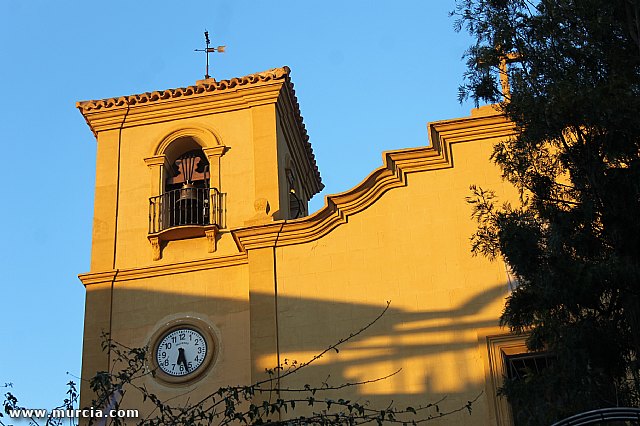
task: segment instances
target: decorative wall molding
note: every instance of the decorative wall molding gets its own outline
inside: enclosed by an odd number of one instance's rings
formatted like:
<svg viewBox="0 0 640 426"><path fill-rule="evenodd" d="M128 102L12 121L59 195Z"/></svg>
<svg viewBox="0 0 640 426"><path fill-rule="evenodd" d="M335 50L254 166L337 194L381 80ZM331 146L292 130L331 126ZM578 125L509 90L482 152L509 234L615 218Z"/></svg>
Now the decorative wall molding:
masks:
<svg viewBox="0 0 640 426"><path fill-rule="evenodd" d="M246 253L241 253L233 255L193 261L170 264L163 264L139 268L132 268L81 274L78 277L85 286L109 282L120 282L141 279L205 270L235 266L249 263Z"/></svg>
<svg viewBox="0 0 640 426"><path fill-rule="evenodd" d="M496 420L498 426L513 426L513 418L510 405L505 397L497 395L499 388L503 386L504 376L506 375L505 356L518 354L527 353L526 340L528 335L501 334L486 336L486 347L489 365L489 381L488 385L489 389L488 395L492 395L492 404L495 412Z"/></svg>
<svg viewBox="0 0 640 426"><path fill-rule="evenodd" d="M215 148L223 145L220 137L217 132L207 126L203 125L185 127L182 125L176 127L165 135L156 145L152 158L165 155L167 150L174 141L183 138L191 138L200 145L203 149L208 148Z"/></svg>
<svg viewBox="0 0 640 426"><path fill-rule="evenodd" d="M157 261L161 259L162 255L161 242L159 237L157 236L149 236L148 238L152 248L152 259L153 261Z"/></svg>
<svg viewBox="0 0 640 426"><path fill-rule="evenodd" d="M383 153L383 166L375 170L362 182L351 190L339 194L327 196L325 200L325 206L313 215L304 218L288 221L280 221L265 225L253 226L232 230L233 237L239 249L243 251L264 247L281 246L311 242L329 233L338 226L347 222L349 216L356 214L368 208L385 193L391 189L406 186L406 174L453 168L452 145L457 143L478 141L490 138L509 138L514 132L513 124L497 111L481 116L473 116L460 119L440 121L429 124L430 146L390 151Z"/></svg>
<svg viewBox="0 0 640 426"><path fill-rule="evenodd" d="M208 229L205 230L205 235L207 239L208 249L208 253L212 253L216 252L217 248L217 237L219 233L218 227L214 225Z"/></svg>
<svg viewBox="0 0 640 426"><path fill-rule="evenodd" d="M119 271L113 270L108 271L104 271L100 272L92 273L79 274L78 277L85 286L89 285L109 283L114 281L115 278Z"/></svg>
<svg viewBox="0 0 640 426"><path fill-rule="evenodd" d="M383 153L383 166L375 170L354 188L339 194L326 196L325 206L311 216L288 221L278 221L265 224L259 224L230 230L241 254L211 259L168 265L163 265L119 271L116 281L122 281L183 272L229 266L247 263L247 250L266 247L283 246L311 242L327 234L337 227L347 222L348 218L368 208L385 193L395 188L406 186L406 176L411 173L425 172L453 167L452 144L467 142L476 142L490 138L506 138L514 135L514 125L497 111L486 115L429 123L430 146L396 150ZM79 275L81 281L87 286L111 271Z"/></svg>

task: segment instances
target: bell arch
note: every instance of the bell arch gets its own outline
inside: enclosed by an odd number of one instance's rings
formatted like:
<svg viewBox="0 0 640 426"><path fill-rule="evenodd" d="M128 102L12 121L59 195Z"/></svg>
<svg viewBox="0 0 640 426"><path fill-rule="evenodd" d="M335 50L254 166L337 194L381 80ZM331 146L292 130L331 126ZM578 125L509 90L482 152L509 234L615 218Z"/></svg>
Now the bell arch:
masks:
<svg viewBox="0 0 640 426"><path fill-rule="evenodd" d="M220 177L220 159L226 150L220 138L214 131L203 127L181 127L169 132L156 144L151 156L144 159L149 168L151 181L149 195L150 211L149 238L154 248L154 260L160 259L160 240L179 239L199 235L201 231L210 237L210 228L218 229L223 226L222 211L222 199ZM176 232L176 228L186 226L207 227L207 229ZM215 241L209 251L215 251ZM215 232L210 238L215 238Z"/></svg>
<svg viewBox="0 0 640 426"><path fill-rule="evenodd" d="M204 153L211 166L212 175L217 177L210 182L210 187L219 188L219 158L224 152L225 148L219 135L211 129L201 126L184 127L180 126L165 134L155 145L151 155L144 160L151 172L151 183L150 192L151 196L160 195L163 189L163 183L166 177L166 172L179 156L189 151L201 149Z"/></svg>
<svg viewBox="0 0 640 426"><path fill-rule="evenodd" d="M172 155L172 149L176 142L191 140L198 144L202 149L207 148L211 148L224 145L220 137L214 130L201 126L196 127L178 127L164 136L156 145L152 156L156 156L163 155L168 156Z"/></svg>
<svg viewBox="0 0 640 426"><path fill-rule="evenodd" d="M220 190L220 158L224 153L226 148L218 134L211 129L201 126L192 127L178 127L163 136L155 146L151 156L144 159L151 172L151 180L150 195L154 196L162 194L167 172L179 157L189 151L202 150L206 159L210 165L210 178L209 186Z"/></svg>

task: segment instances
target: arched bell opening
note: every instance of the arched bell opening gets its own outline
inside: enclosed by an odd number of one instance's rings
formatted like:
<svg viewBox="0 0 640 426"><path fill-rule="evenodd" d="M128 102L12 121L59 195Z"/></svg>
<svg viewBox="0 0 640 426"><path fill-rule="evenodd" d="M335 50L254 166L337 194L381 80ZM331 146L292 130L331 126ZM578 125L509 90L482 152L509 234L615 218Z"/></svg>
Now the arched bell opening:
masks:
<svg viewBox="0 0 640 426"><path fill-rule="evenodd" d="M210 172L209 163L201 149L195 149L184 153L176 158L169 168L164 184L163 202L167 216L164 224L165 228L169 227L191 225L210 225L210 200L209 193Z"/></svg>
<svg viewBox="0 0 640 426"><path fill-rule="evenodd" d="M167 164L173 165L180 157L190 152L197 152L202 154L202 148L205 146L193 137L189 136L180 136L172 141L163 151L162 154L165 158Z"/></svg>
<svg viewBox="0 0 640 426"><path fill-rule="evenodd" d="M287 161L288 165L285 171L287 190L289 213L289 219L296 219L307 215L307 204L302 191L302 186L296 175L295 168L291 161Z"/></svg>
<svg viewBox="0 0 640 426"><path fill-rule="evenodd" d="M211 225L219 225L219 221L211 217L218 217L214 213L218 211L219 198L217 189L210 188L210 164L200 145L191 138L180 138L170 145L164 153L164 165L162 173L162 181L159 195L150 198L149 223L149 234L165 234L167 230L179 227L205 227ZM204 230L176 234L177 238L204 235ZM162 238L169 238L168 234Z"/></svg>
<svg viewBox="0 0 640 426"><path fill-rule="evenodd" d="M295 176L292 170L288 168L285 171L287 182L288 193L289 211L289 219L296 219L304 215L304 211L303 204L296 192L297 191L296 186Z"/></svg>
<svg viewBox="0 0 640 426"><path fill-rule="evenodd" d="M149 198L149 231L147 236L153 248L153 260L162 259L163 242L189 238L206 237L209 253L215 253L220 229L224 227L225 195L219 191L219 160L224 151L224 146L207 147L198 136L182 135L161 144L154 157L146 158L145 162L151 168L155 195Z"/></svg>

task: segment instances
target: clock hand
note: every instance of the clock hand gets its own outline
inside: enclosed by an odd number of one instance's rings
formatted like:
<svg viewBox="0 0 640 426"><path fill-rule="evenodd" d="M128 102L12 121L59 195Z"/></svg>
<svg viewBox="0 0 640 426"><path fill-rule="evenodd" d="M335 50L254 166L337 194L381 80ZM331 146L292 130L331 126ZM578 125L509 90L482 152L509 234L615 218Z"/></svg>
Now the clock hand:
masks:
<svg viewBox="0 0 640 426"><path fill-rule="evenodd" d="M181 361L182 362L184 366L187 373L189 372L188 365L186 359L185 352L183 348L179 348L179 353L177 361L178 366L179 365Z"/></svg>

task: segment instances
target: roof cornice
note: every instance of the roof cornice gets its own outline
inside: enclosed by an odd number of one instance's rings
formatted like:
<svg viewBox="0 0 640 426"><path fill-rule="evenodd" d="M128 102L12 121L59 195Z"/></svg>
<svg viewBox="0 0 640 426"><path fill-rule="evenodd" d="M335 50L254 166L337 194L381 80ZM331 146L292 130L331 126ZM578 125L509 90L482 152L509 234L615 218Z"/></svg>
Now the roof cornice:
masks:
<svg viewBox="0 0 640 426"><path fill-rule="evenodd" d="M193 86L97 100L81 101L76 104L95 136L102 131L155 123L162 121L189 118L219 112L241 109L271 103L276 103L281 95L286 98L295 119L300 137L312 168L317 188L323 187L320 175L295 93L294 86L290 78L290 68L285 66L236 78L218 81L212 80L204 80Z"/></svg>
<svg viewBox="0 0 640 426"><path fill-rule="evenodd" d="M80 101L76 103L77 108L84 114L91 111L112 109L120 107L124 107L142 104L151 104L167 100L178 98L182 98L214 92L221 92L228 91L242 87L275 80L288 80L290 71L289 67L285 66L286 67L276 68L238 78L233 78L228 80L214 81L205 80L196 85L190 86L183 88L169 89L161 91L148 92L126 96L116 97L99 100Z"/></svg>

